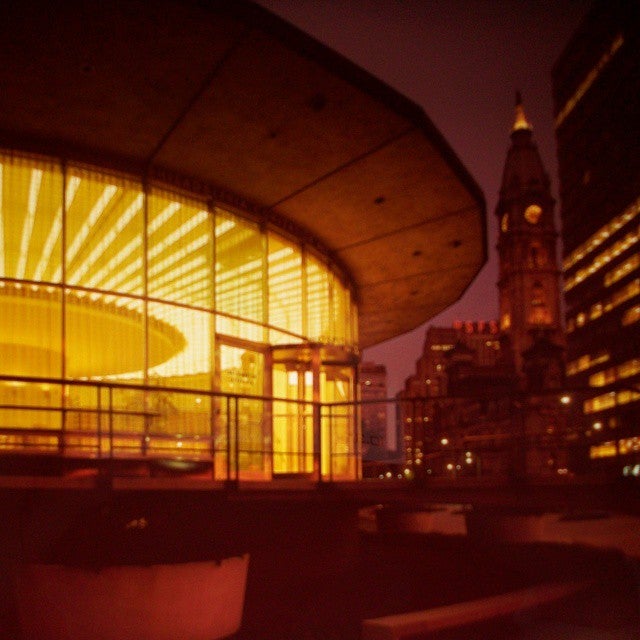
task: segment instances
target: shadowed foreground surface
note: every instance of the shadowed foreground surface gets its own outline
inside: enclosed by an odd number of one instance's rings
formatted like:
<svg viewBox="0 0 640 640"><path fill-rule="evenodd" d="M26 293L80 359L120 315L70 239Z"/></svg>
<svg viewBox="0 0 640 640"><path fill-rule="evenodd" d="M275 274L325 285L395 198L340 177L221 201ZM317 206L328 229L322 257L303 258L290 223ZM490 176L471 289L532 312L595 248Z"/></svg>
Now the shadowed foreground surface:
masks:
<svg viewBox="0 0 640 640"><path fill-rule="evenodd" d="M637 640L640 626L640 567L638 561L626 558L619 552L549 544L505 545L480 544L462 536L449 536L387 533L362 535L357 563L342 572L329 572L312 582L290 577L283 566L281 580L266 582L250 570L243 627L234 638L238 640L356 640L360 638L362 619L429 608L497 594L545 582L578 579L593 580L593 587L560 603L474 626L430 635L438 640L513 639L531 640L561 638L604 640Z"/></svg>

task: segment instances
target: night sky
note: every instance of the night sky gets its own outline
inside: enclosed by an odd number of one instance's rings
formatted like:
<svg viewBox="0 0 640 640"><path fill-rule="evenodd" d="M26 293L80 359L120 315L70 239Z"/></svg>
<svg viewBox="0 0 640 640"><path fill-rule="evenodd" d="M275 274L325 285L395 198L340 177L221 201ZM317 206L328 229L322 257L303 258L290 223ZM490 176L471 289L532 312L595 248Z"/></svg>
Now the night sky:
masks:
<svg viewBox="0 0 640 640"><path fill-rule="evenodd" d="M558 199L557 170L552 118L551 67L591 4L590 0L259 0L259 3L359 65L421 106L452 147L485 194L489 221L488 233L489 261L459 302L418 329L365 351L363 359L385 364L388 371L388 393L392 396L402 387L422 349L426 327L430 324L449 325L455 320L487 320L497 317L496 254L497 227L493 216L512 124L516 89L520 90L528 119L533 126L534 138L552 182L552 194Z"/></svg>

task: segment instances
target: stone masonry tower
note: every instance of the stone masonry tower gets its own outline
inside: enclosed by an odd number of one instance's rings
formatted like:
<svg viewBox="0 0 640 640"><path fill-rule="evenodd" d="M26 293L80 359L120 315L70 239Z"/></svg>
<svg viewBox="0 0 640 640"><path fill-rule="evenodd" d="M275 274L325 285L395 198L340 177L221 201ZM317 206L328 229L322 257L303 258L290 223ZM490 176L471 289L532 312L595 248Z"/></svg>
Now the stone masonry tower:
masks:
<svg viewBox="0 0 640 640"><path fill-rule="evenodd" d="M532 128L525 115L519 92L516 96L515 118L511 133L511 143L505 163L498 203L495 210L499 223L498 249L499 259L499 301L500 327L503 340L511 355L515 371L523 387L531 388L532 360L536 360L541 353L554 354L554 366L537 369L532 374L538 377L532 386L539 387L559 386L562 375L562 355L564 343L564 334L561 322L560 291L560 276L556 254L557 234L554 221L554 200L550 193L550 183L536 146L532 139ZM554 378L551 385L539 378L547 372Z"/></svg>

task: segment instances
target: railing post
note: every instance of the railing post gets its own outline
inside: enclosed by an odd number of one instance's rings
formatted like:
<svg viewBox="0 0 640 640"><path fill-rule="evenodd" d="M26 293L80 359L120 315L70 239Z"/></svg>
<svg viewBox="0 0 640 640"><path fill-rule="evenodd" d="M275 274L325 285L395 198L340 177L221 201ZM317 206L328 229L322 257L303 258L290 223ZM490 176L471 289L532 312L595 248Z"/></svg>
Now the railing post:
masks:
<svg viewBox="0 0 640 640"><path fill-rule="evenodd" d="M210 446L209 447L211 458L211 472L212 480L215 480L216 476L216 443L215 439L216 423L216 414L215 409L217 397L209 395L209 442Z"/></svg>
<svg viewBox="0 0 640 640"><path fill-rule="evenodd" d="M234 418L235 426L234 430L235 434L234 449L235 463L234 465L235 477L234 479L237 484L239 481L239 416L239 399L236 395L235 400Z"/></svg>
<svg viewBox="0 0 640 640"><path fill-rule="evenodd" d="M113 444L114 440L113 425L113 389L110 385L108 388L108 399L109 431L109 457L111 461L114 456Z"/></svg>
<svg viewBox="0 0 640 640"><path fill-rule="evenodd" d="M329 417L328 422L329 430L328 428L329 445L328 449L329 455L329 481L333 483L334 454L333 423L333 407L331 407L329 411Z"/></svg>
<svg viewBox="0 0 640 640"><path fill-rule="evenodd" d="M101 392L101 388L96 386L97 401L96 405L97 411L97 458L100 459L102 458L102 423Z"/></svg>
<svg viewBox="0 0 640 640"><path fill-rule="evenodd" d="M61 410L61 428L58 440L58 452L61 457L64 455L66 435L66 431L67 413L66 409L67 401L67 397L65 393L66 385L62 384L62 388L61 401L62 405Z"/></svg>
<svg viewBox="0 0 640 640"><path fill-rule="evenodd" d="M319 402L314 402L312 406L312 419L314 438L314 464L317 470L317 481L319 484L323 482L322 467L322 418L321 411L322 407Z"/></svg>
<svg viewBox="0 0 640 640"><path fill-rule="evenodd" d="M228 483L231 481L231 426L230 422L231 418L231 408L230 404L231 398L227 395L225 399L226 401L226 479Z"/></svg>

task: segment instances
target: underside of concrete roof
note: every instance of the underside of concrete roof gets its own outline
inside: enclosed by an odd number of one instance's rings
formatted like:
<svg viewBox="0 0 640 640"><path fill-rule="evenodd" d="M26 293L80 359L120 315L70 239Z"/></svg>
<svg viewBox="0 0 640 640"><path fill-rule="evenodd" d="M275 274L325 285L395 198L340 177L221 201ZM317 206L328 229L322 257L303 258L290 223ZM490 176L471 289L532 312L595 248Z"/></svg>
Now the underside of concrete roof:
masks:
<svg viewBox="0 0 640 640"><path fill-rule="evenodd" d="M360 347L371 346L417 327L459 299L486 261L486 210L482 192L421 108L339 55L268 12L248 2L130 1L97 3L86 0L45 3L34 0L4 3L0 11L0 146L54 154L150 177L159 176L209 185L220 199L234 201L270 223L293 229L343 267L360 303Z"/></svg>

